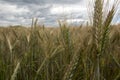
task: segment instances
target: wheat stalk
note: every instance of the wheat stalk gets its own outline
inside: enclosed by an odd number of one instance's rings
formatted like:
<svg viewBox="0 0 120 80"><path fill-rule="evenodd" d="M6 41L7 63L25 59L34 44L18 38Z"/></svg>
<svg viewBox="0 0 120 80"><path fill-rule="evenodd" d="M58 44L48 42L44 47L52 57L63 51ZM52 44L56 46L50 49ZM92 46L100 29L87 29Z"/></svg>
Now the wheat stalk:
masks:
<svg viewBox="0 0 120 80"><path fill-rule="evenodd" d="M94 32L93 30L94 34L93 33L95 44L97 48L96 51L97 49L96 56L97 54L96 68L95 75L96 75L95 79L98 80L100 80L100 52L101 40L102 34L101 36L102 30L101 31L102 25L102 17L103 11L102 13L103 7L103 1L101 0L95 0L94 12L93 21L93 25L94 29L93 27Z"/></svg>
<svg viewBox="0 0 120 80"><path fill-rule="evenodd" d="M104 1L102 0L95 0L94 12L93 21L93 28L94 26L93 30L94 34L93 33L96 49L97 52L96 53L97 57L96 62L96 69L95 74L96 74L95 78L96 80L100 80L100 56L105 50L105 44L108 44L106 43L107 41L106 40L109 34L108 35L109 31L109 27L111 23L111 21L112 21L116 11L117 6L114 5L116 4L113 5L111 10L109 12L104 22L103 21L102 19L103 15L103 11L102 13L103 9L103 5ZM118 1L119 0L115 1L118 2ZM116 5L118 5L117 2Z"/></svg>
<svg viewBox="0 0 120 80"><path fill-rule="evenodd" d="M71 80L73 76L75 73L72 72L78 67L76 66L80 65L78 63L80 59L80 56L75 54L72 61L70 63L67 69L63 78L63 80Z"/></svg>
<svg viewBox="0 0 120 80"><path fill-rule="evenodd" d="M16 77L19 69L20 67L20 62L18 62L16 66L16 68L15 68L10 80L15 80Z"/></svg>

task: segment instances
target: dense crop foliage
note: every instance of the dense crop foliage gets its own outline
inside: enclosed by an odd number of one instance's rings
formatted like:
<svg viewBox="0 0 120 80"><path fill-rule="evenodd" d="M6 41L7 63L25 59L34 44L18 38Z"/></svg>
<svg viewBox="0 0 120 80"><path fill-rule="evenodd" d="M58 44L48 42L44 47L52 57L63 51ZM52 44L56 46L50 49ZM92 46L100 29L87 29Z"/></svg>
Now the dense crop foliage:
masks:
<svg viewBox="0 0 120 80"><path fill-rule="evenodd" d="M59 28L46 28L42 27L24 28L20 27L4 28L0 28L0 80L36 80L69 80L69 78L73 80L94 80L95 74L94 70L96 57L97 58L95 53L96 53L95 49L94 42L92 42L92 27L68 27L67 25L63 25ZM119 80L120 78L120 31L120 27L119 25L117 26L111 26L110 30L109 39L105 49L104 54L101 55L100 70L101 76L101 80L115 80L113 79Z"/></svg>

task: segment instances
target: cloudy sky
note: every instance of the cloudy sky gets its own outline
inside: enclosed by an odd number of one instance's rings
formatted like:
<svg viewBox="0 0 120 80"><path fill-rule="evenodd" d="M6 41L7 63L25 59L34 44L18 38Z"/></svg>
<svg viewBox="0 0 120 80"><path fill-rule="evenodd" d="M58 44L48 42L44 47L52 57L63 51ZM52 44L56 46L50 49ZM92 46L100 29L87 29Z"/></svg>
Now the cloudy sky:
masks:
<svg viewBox="0 0 120 80"><path fill-rule="evenodd" d="M77 24L84 23L87 21L88 21L87 13L88 9L86 6L87 6L87 2L90 0L0 0L0 24L3 25L11 25L15 24L14 25L18 24L23 25L30 25L31 23L31 19L34 18L38 18L39 20L39 24L43 24L51 26L53 26L57 25L57 20L60 20L66 18L68 23L73 23ZM120 20L120 18L118 15L115 19L115 21L117 24Z"/></svg>

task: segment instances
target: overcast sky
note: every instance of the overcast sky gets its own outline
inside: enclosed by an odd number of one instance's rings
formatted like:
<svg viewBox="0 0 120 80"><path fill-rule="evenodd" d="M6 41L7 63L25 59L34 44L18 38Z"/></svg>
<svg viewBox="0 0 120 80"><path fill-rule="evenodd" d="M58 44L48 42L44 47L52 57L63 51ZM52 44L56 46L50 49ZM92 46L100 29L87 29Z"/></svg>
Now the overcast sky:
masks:
<svg viewBox="0 0 120 80"><path fill-rule="evenodd" d="M67 22L71 23L71 22L76 24L85 23L87 20L88 22L87 11L88 10L86 6L87 6L87 2L90 0L0 0L0 25L14 25L12 24L30 25L31 23L31 19L34 18L38 18L39 20L39 24L43 24L53 26L57 25L57 20L62 20L60 19L66 18L67 20ZM118 15L115 19L115 21L117 24L120 20L120 18Z"/></svg>

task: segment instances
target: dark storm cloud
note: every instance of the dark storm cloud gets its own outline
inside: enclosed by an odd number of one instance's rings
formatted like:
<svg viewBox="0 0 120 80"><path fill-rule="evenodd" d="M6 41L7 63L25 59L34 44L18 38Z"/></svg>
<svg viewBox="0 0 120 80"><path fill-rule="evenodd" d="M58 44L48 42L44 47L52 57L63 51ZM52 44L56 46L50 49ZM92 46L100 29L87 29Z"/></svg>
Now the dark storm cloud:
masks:
<svg viewBox="0 0 120 80"><path fill-rule="evenodd" d="M30 5L26 4L27 2L28 1L16 0L17 1L9 0L3 0L5 1L0 1L0 8L1 6L0 11L0 23L4 22L5 24L5 22L9 23L7 22L11 23L15 22L13 23L21 23L25 24L28 23L32 23L27 21L29 21L34 17L42 19L40 18L42 18L46 15L48 15L46 14L50 12L49 11L50 5L45 5L47 4L40 6L42 5L35 5L35 3L33 4L28 4ZM27 8L28 11L26 12L25 13L24 8ZM17 4L20 3L21 3L21 5ZM32 3L32 0L31 1L30 3ZM4 8L6 9L3 9ZM20 12L17 12L18 11Z"/></svg>
<svg viewBox="0 0 120 80"><path fill-rule="evenodd" d="M42 5L47 4L51 4L49 3L56 4L73 4L81 1L83 0L3 0L1 1L10 3L19 4L44 4Z"/></svg>
<svg viewBox="0 0 120 80"><path fill-rule="evenodd" d="M45 24L46 25L55 25L59 24L57 22L58 19L64 19L66 15L67 19L71 20L73 18L77 20L81 19L81 20L85 21L89 19L86 17L87 13L85 9L84 11L85 6L85 1L88 1L86 0L0 0L0 24L8 24L6 23L11 24L31 24L31 19L33 18L37 18L41 21L40 22ZM64 8L66 9L67 13L66 11L65 15L62 15L62 12L60 10L65 9L63 8L61 9L61 5L62 6L64 5L68 8ZM72 13L72 17L71 19L71 15ZM84 6L84 7L80 7L83 6ZM68 13L70 12L71 14Z"/></svg>

